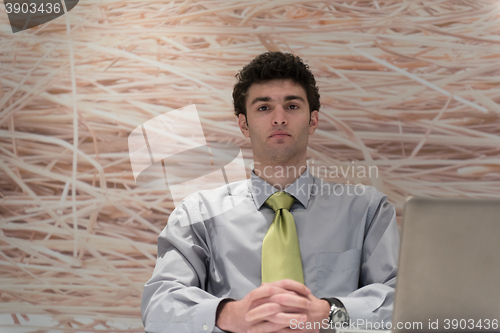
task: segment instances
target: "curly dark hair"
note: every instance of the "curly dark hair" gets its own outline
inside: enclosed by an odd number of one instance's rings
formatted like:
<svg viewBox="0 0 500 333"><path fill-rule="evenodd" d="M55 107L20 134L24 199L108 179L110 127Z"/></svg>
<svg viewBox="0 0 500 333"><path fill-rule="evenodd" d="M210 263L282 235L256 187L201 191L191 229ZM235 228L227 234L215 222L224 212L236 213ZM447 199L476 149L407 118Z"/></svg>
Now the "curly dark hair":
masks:
<svg viewBox="0 0 500 333"><path fill-rule="evenodd" d="M311 114L315 110L319 111L320 105L320 97L318 88L314 77L310 70L308 65L303 63L299 57L290 53L276 52L266 52L256 57L239 72L236 76L238 80L233 89L233 100L235 115L244 114L246 117L246 94L251 85L255 83L262 83L276 79L290 79L301 86L305 90Z"/></svg>

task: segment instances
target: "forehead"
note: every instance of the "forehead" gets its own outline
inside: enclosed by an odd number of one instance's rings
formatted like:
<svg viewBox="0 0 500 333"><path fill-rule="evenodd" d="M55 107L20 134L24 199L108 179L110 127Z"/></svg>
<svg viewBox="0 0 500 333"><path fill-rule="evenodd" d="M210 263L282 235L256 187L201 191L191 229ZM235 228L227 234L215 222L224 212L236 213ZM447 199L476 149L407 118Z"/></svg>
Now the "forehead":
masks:
<svg viewBox="0 0 500 333"><path fill-rule="evenodd" d="M276 80L272 80L261 83L253 83L247 91L246 96L246 103L251 103L254 98L263 97L268 97L273 100L277 99L278 100L282 99L288 95L294 95L302 97L307 103L306 93L304 89L301 85L290 79L278 79Z"/></svg>

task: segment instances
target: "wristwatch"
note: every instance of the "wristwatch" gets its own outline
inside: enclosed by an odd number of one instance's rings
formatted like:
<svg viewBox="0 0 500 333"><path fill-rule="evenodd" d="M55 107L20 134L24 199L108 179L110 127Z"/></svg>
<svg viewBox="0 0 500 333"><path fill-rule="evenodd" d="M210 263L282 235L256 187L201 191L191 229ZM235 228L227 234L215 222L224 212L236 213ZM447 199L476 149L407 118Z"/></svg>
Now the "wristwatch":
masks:
<svg viewBox="0 0 500 333"><path fill-rule="evenodd" d="M340 323L340 324L349 322L349 316L344 306L338 299L334 298L322 298L325 300L330 304L329 322L332 324Z"/></svg>

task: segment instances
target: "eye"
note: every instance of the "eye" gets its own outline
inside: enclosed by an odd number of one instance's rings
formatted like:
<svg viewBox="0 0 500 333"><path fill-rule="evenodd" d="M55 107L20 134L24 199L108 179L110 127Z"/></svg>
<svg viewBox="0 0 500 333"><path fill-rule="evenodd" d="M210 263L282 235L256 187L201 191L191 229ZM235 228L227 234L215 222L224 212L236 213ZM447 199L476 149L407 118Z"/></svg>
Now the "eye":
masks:
<svg viewBox="0 0 500 333"><path fill-rule="evenodd" d="M261 111L265 111L269 110L268 106L261 106L256 110Z"/></svg>
<svg viewBox="0 0 500 333"><path fill-rule="evenodd" d="M295 110L299 108L299 106L294 104L290 104L292 105L287 106L293 110Z"/></svg>

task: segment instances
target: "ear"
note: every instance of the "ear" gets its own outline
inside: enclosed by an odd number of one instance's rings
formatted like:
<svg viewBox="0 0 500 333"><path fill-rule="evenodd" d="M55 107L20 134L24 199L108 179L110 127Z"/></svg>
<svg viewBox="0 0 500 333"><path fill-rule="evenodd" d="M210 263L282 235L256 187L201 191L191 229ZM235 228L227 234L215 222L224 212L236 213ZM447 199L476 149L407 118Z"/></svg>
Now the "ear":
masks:
<svg viewBox="0 0 500 333"><path fill-rule="evenodd" d="M315 131L318 125L319 119L319 114L317 110L311 112L310 116L309 129L309 133L310 135L314 134Z"/></svg>
<svg viewBox="0 0 500 333"><path fill-rule="evenodd" d="M247 123L246 117L244 114L240 113L238 116L238 123L241 131L246 138L249 138L249 131Z"/></svg>

